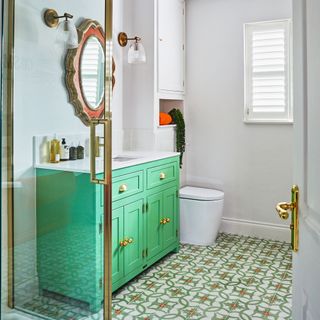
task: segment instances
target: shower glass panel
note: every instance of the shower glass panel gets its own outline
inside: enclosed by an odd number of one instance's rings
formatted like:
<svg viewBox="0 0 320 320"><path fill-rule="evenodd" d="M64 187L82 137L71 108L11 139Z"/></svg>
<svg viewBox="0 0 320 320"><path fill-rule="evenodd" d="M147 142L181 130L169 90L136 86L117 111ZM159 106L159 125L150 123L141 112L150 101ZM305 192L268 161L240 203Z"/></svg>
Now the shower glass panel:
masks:
<svg viewBox="0 0 320 320"><path fill-rule="evenodd" d="M107 164L109 155L111 123L107 117L110 105L110 92L108 80L104 91L104 78L109 79L111 50L110 40L111 23L106 22L112 15L112 0L3 0L1 4L2 14L1 46L2 54L1 73L2 77L1 148L2 157L1 178L2 183L1 194L1 319L109 319L109 247L110 187L110 169ZM68 72L76 71L72 81L79 81L75 85L80 93L82 89L80 64L66 65L66 56L81 53L81 26L90 19L100 26L105 39L93 42L92 48L87 48L86 65L87 88L85 94L88 99L98 92L97 100L100 107L104 98L105 106L98 118L107 121L97 121L95 127L96 135L100 137L99 148L104 150L98 156L90 134L90 119L80 116L68 86ZM92 183L91 170L95 167L98 184ZM94 88L97 77L94 73L99 75L99 88ZM95 52L99 53L99 60L95 59ZM98 107L90 107L94 113ZM45 13L52 13L47 19Z"/></svg>

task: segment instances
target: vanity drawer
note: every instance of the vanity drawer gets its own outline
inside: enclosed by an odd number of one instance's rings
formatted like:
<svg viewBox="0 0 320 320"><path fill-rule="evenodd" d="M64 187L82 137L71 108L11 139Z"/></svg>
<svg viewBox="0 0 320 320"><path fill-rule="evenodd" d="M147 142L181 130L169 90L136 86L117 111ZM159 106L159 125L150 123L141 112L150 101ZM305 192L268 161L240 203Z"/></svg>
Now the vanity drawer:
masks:
<svg viewBox="0 0 320 320"><path fill-rule="evenodd" d="M123 175L113 178L112 183L112 201L116 201L122 199L126 197L131 196L143 191L144 190L143 185L143 171L139 171L135 172Z"/></svg>
<svg viewBox="0 0 320 320"><path fill-rule="evenodd" d="M172 182L177 180L178 176L178 166L177 162L171 162L165 164L147 169L147 188L149 189L160 186L167 183Z"/></svg>

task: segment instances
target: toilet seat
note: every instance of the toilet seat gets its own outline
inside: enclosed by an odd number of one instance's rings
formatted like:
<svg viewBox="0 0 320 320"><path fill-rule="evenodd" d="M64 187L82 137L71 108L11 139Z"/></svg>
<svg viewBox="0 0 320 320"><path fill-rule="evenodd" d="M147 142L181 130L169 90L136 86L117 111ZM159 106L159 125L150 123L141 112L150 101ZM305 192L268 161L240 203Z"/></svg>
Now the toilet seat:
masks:
<svg viewBox="0 0 320 320"><path fill-rule="evenodd" d="M224 198L224 192L217 190L204 188L200 188L196 187L187 186L180 189L180 198L183 199L188 199L204 201L212 201L223 200Z"/></svg>

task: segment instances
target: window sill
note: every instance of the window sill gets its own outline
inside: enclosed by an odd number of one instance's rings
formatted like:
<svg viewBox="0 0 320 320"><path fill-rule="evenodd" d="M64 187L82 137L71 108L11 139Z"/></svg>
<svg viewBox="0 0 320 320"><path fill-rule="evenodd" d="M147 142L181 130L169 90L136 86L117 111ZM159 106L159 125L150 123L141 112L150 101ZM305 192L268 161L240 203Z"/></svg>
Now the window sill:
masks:
<svg viewBox="0 0 320 320"><path fill-rule="evenodd" d="M243 122L246 124L267 124L271 125L275 124L288 125L293 125L294 123L294 121L292 120L244 120Z"/></svg>

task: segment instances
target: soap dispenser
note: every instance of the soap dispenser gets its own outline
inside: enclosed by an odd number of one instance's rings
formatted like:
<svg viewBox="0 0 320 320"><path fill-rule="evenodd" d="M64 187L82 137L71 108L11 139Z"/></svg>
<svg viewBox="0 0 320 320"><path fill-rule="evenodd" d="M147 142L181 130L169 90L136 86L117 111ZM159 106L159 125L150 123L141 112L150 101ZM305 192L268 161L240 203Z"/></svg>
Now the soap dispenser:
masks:
<svg viewBox="0 0 320 320"><path fill-rule="evenodd" d="M66 139L64 138L62 138L61 146L60 151L61 161L65 161L69 160L69 147L66 143Z"/></svg>
<svg viewBox="0 0 320 320"><path fill-rule="evenodd" d="M55 134L53 139L50 142L50 160L49 158L50 163L59 163L60 159L60 142L57 138L56 134Z"/></svg>

